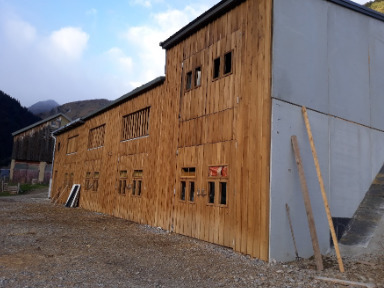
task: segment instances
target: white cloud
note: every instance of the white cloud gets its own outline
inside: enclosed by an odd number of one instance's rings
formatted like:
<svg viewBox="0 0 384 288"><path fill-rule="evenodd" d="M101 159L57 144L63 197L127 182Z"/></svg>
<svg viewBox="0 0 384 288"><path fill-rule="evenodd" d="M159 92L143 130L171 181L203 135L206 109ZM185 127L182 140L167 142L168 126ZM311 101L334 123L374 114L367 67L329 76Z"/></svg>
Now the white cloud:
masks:
<svg viewBox="0 0 384 288"><path fill-rule="evenodd" d="M17 47L21 47L31 44L35 40L36 36L36 29L30 24L26 22L15 17L8 17L3 19L3 27L4 33L8 41L11 41L13 45Z"/></svg>
<svg viewBox="0 0 384 288"><path fill-rule="evenodd" d="M80 59L83 53L87 46L89 35L80 28L72 27L66 27L56 31L52 32L49 38L49 47L47 47L52 56L57 57L63 57L63 55L66 59L75 60Z"/></svg>
<svg viewBox="0 0 384 288"><path fill-rule="evenodd" d="M86 11L86 15L91 16L97 15L98 11L96 10L98 9L92 8Z"/></svg>
<svg viewBox="0 0 384 288"><path fill-rule="evenodd" d="M122 33L122 37L128 42L128 47L137 51L137 55L133 62L133 68L138 72L132 75L131 83L136 85L145 83L164 73L165 57L165 52L159 45L160 42L166 39L195 18L208 8L208 6L203 5L196 8L189 6L185 7L183 10L171 9L165 12L150 15L152 22L148 25L131 27Z"/></svg>
<svg viewBox="0 0 384 288"><path fill-rule="evenodd" d="M153 5L152 4L150 0L133 0L129 2L131 3L129 4L134 5L138 5L143 6L147 8L149 8Z"/></svg>
<svg viewBox="0 0 384 288"><path fill-rule="evenodd" d="M121 72L131 73L132 71L133 65L133 61L131 57L127 57L121 49L116 47L114 47L107 51L106 54L111 62L117 63L119 70L123 70Z"/></svg>

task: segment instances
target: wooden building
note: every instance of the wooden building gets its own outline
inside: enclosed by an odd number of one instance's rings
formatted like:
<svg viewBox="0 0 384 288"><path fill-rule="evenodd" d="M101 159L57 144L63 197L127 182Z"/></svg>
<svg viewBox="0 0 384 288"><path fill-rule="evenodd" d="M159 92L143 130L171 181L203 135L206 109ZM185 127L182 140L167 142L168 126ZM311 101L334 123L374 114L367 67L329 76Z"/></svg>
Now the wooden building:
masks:
<svg viewBox="0 0 384 288"><path fill-rule="evenodd" d="M55 132L56 142L52 195L54 200L66 201L72 184L81 184L80 207L146 224L232 248L237 251L265 260L292 260L295 256L288 222L285 212L285 204L290 204L294 229L297 233L301 256L310 256L312 252L298 177L289 136L296 134L303 152L303 165L310 168L312 159L300 110L301 105L307 106L310 119L314 121L313 132L319 146L320 165L326 168L326 184L333 198L345 198L345 189L353 190L357 197L350 197L351 207L358 205L384 158L375 143L384 143L382 117L375 109L375 104L384 102L381 92L367 91L369 97L361 91L348 89L348 77L361 84L379 88L383 85L376 79L384 69L378 53L369 53L376 63L374 67L367 61L362 72L357 73L343 65L355 63L356 46L351 46L348 52L341 52L338 46L353 42L356 33L384 39L383 16L345 0L223 0L166 40L160 44L166 51L166 76L158 78L121 97L105 108L71 123ZM318 196L317 179L311 175L308 180L316 205L314 212L321 240L322 253L329 249L329 234L326 218ZM356 177L364 168L371 167L365 174L363 184L353 188L345 179L345 167L361 165L346 154L360 155L363 150L359 138L371 151L363 169L352 169L348 177ZM340 132L346 134L349 141L348 151L342 149L345 144L340 137L333 141L333 135ZM372 107L359 116L354 113L366 97L369 101L363 107ZM352 217L354 209L350 207L336 217ZM367 54L364 49L381 42L370 42L363 38L368 43L361 53ZM355 100L343 103L348 95ZM337 205L331 207L333 211L339 211ZM339 21L344 21L345 26L339 27Z"/></svg>
<svg viewBox="0 0 384 288"><path fill-rule="evenodd" d="M12 161L10 171L10 180L15 182L26 183L30 183L34 181L41 183L48 183L51 178L51 173L54 148L54 139L51 134L55 130L67 124L71 121L68 117L61 113L44 119L29 126L12 133L13 139Z"/></svg>

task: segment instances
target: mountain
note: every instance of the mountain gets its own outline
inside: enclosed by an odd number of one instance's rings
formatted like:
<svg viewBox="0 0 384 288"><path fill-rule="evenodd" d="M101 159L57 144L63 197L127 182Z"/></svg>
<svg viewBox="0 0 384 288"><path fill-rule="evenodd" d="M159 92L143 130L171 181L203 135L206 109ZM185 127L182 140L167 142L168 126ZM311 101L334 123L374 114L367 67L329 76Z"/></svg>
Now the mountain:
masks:
<svg viewBox="0 0 384 288"><path fill-rule="evenodd" d="M62 113L74 120L75 119L85 116L102 108L111 103L112 102L106 99L97 99L93 100L88 100L72 102L61 105L54 108L47 112L36 114L43 119L58 113Z"/></svg>
<svg viewBox="0 0 384 288"><path fill-rule="evenodd" d="M28 108L29 111L36 115L41 114L39 113L44 113L51 110L59 105L56 101L52 100L47 100L45 101L40 101L34 104Z"/></svg>
<svg viewBox="0 0 384 288"><path fill-rule="evenodd" d="M374 1L370 1L365 4L364 5L364 6L377 11L381 13L384 13L384 0L376 0Z"/></svg>
<svg viewBox="0 0 384 288"><path fill-rule="evenodd" d="M0 90L0 116L0 128L0 167L5 166L10 164L12 151L13 141L12 133L36 122L41 120L41 118L31 113L26 107L22 107L19 101L13 98Z"/></svg>

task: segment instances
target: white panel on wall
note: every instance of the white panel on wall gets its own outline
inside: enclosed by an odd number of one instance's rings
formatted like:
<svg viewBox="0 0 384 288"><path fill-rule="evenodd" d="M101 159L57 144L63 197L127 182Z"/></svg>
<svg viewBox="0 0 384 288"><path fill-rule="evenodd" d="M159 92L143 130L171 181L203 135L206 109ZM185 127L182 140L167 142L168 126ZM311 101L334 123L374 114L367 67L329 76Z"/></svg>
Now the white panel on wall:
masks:
<svg viewBox="0 0 384 288"><path fill-rule="evenodd" d="M369 126L370 122L369 72L369 53L368 49L369 37L369 17L344 8L338 5L330 4L328 12L328 54L329 76L329 90L330 114Z"/></svg>
<svg viewBox="0 0 384 288"><path fill-rule="evenodd" d="M309 257L313 255L313 251L299 177L291 143L291 136L296 135L297 137L310 196L319 240L322 253L326 253L329 247L329 231L321 194L310 146L300 107L277 100L273 100L271 166L271 186L270 194L271 198L270 233L270 259L281 261L294 260L295 254L285 206L286 202L290 206L292 221L300 257ZM307 111L313 131L313 135L323 175L326 190L329 191L329 162L329 146L328 117L323 114Z"/></svg>
<svg viewBox="0 0 384 288"><path fill-rule="evenodd" d="M371 105L371 126L379 129L384 130L384 115L383 111L384 107L384 38L384 23L379 23L383 25L378 26L378 21L372 19L370 23L371 24L372 34L370 41L370 83Z"/></svg>
<svg viewBox="0 0 384 288"><path fill-rule="evenodd" d="M330 138L331 142L330 167L331 192L330 205L331 212L333 217L338 217L351 218L365 195L373 179L371 171L371 144L370 129L366 127L342 120L330 117Z"/></svg>
<svg viewBox="0 0 384 288"><path fill-rule="evenodd" d="M313 109L327 113L328 111L328 81L327 52L327 2L319 1L297 0L274 0L273 50L273 77L272 96L289 102L300 103Z"/></svg>

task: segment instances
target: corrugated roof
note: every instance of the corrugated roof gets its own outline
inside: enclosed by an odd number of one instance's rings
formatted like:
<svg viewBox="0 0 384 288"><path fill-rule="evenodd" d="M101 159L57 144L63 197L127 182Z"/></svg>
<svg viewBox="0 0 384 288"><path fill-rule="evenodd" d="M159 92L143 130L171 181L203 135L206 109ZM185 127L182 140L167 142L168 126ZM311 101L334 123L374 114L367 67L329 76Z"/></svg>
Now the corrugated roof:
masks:
<svg viewBox="0 0 384 288"><path fill-rule="evenodd" d="M71 121L71 119L64 114L63 113L59 113L54 115L32 124L28 126L16 131L12 133L12 136L15 136L28 130L35 127L40 125L44 123L52 120L60 116L65 118L69 121Z"/></svg>
<svg viewBox="0 0 384 288"><path fill-rule="evenodd" d="M108 105L86 116L79 118L56 130L51 134L55 135L59 135L67 131L80 126L87 120L88 120L119 105L124 102L136 97L143 93L144 93L160 85L165 81L165 77L161 76L141 86L122 96Z"/></svg>

